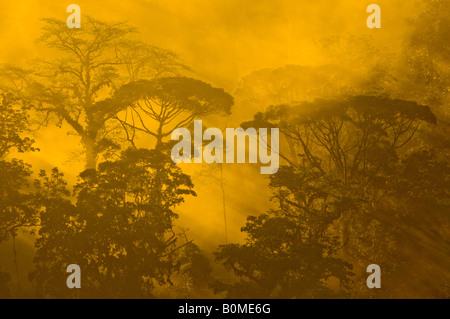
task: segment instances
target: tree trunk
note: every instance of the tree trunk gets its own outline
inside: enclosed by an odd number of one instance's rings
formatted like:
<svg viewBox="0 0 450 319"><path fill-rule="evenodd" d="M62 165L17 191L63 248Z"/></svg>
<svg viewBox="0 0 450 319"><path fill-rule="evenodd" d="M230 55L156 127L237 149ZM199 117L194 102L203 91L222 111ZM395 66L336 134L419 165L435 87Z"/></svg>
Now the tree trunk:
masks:
<svg viewBox="0 0 450 319"><path fill-rule="evenodd" d="M157 150L161 148L163 140L163 125L164 124L160 123L158 128L157 135L157 139L155 149Z"/></svg>

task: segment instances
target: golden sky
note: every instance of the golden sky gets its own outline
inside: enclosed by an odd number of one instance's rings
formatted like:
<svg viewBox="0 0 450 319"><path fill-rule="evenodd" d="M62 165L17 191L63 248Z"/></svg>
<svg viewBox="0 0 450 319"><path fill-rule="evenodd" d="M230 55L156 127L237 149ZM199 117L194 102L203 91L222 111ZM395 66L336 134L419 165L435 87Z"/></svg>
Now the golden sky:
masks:
<svg viewBox="0 0 450 319"><path fill-rule="evenodd" d="M400 43L405 24L405 19L415 14L416 1L386 0L378 0L382 13L382 29L371 30L366 27L366 7L374 1L348 0L333 1L329 0L308 1L304 0L145 0L124 1L106 0L72 0L68 1L40 0L0 0L2 16L0 20L0 62L21 63L40 56L41 48L34 40L39 36L42 18L54 17L65 20L69 14L65 10L71 2L80 5L83 15L89 15L108 21L127 21L139 29L141 38L152 44L173 50L180 54L202 78L220 86L232 89L239 78L248 73L261 68L282 66L288 64L317 65L327 60L326 52L321 52L317 47L317 42L324 38L348 34L367 35L372 37L375 44L380 47L384 46L395 47Z"/></svg>

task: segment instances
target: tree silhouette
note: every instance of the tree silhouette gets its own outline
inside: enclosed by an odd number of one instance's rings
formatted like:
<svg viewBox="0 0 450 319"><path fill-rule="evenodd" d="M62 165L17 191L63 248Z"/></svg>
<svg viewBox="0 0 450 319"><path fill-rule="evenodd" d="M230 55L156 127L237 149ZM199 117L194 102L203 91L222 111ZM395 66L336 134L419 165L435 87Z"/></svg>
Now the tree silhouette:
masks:
<svg viewBox="0 0 450 319"><path fill-rule="evenodd" d="M22 101L16 98L10 93L3 92L0 96L0 168L2 172L0 176L0 242L7 239L11 235L15 236L18 229L22 227L28 227L36 224L35 215L35 211L32 204L32 196L26 191L27 187L27 179L31 174L30 166L21 160L7 158L11 151L16 150L20 152L33 151L38 150L33 147L34 140L23 135L28 131L28 121L27 108Z"/></svg>
<svg viewBox="0 0 450 319"><path fill-rule="evenodd" d="M118 104L127 107L125 114L117 118L126 130L128 139L133 143L137 131L147 133L156 139L156 147L160 146L165 138L171 135L172 131L176 128L189 126L195 118L213 114L229 114L233 103L233 98L222 89L212 87L210 84L190 78L182 77L168 77L152 80L143 80L127 84L120 88L116 93L111 104Z"/></svg>
<svg viewBox="0 0 450 319"><path fill-rule="evenodd" d="M75 186L76 204L72 204L68 198L69 193L61 174L55 169L50 177L43 172L36 184L43 208L41 215L42 224L36 244L37 252L35 261L37 269L31 274L37 290L42 296L59 296L76 297L78 293L69 291L65 285L65 267L71 263L77 263L83 270L84 285L78 296L112 298L151 297L153 289L157 286L171 283L171 276L178 267L175 257L175 252L188 243L181 243L173 228L173 220L177 218L173 208L183 202L185 195L196 195L192 190L193 186L188 176L182 173L168 157L155 150L130 150L124 152L121 159L114 162L101 162L97 170L87 170L80 175L80 182Z"/></svg>
<svg viewBox="0 0 450 319"><path fill-rule="evenodd" d="M264 297L281 295L284 290L287 296L298 296L305 292L305 296L332 295L325 279L334 276L347 283L342 266L327 273L326 268L313 268L302 271L315 280L310 283L298 281L299 276L288 277L293 271L288 265L303 265L298 259L316 260L313 264L322 265L319 258L329 258L329 251L354 266L359 280L367 265L374 260L383 265L385 275L398 274L401 267L417 253L416 248L423 234L417 228L423 218L440 234L426 242L435 248L432 258L440 258L442 262L438 267L445 269L446 262L438 243L445 249L445 234L439 224L446 219L442 212L448 209L448 203L439 199L448 195L448 176L437 176L436 171L447 171L448 164L441 161L423 147L408 151L408 146L413 145L420 126L436 123L436 119L430 108L413 102L374 96L356 96L338 100L316 100L312 102L295 103L269 107L266 112L256 114L253 121L242 123L243 127L279 127L295 151L281 154L287 164L280 172L271 178L271 185L280 208L257 217L249 217L247 224L242 230L247 233L247 245L230 245L222 247L217 256L218 260L245 280L238 285L217 287L226 291L233 296L243 291L249 294L261 293ZM297 238L313 238L317 241L316 252L282 250L292 246L290 234L296 234ZM423 183L429 184L430 194L422 204L427 205L428 217L408 207L409 198L423 199ZM408 173L414 164L421 173L420 177ZM278 290L274 287L289 287L290 282L293 287ZM333 243L333 246L319 246L325 243ZM281 256L285 258L279 263L275 263ZM272 263L274 268L263 268ZM348 290L358 295L362 292ZM408 254L403 248L408 247Z"/></svg>
<svg viewBox="0 0 450 319"><path fill-rule="evenodd" d="M233 244L221 246L215 258L240 278L239 282L235 284L216 282L214 286L217 292L226 291L229 298L311 298L330 297L338 292L329 289L327 283L332 277L339 282L341 295L348 289L352 274L351 265L336 257L340 245L338 237L328 234L327 231L342 212L344 206L332 195L335 191L324 183L322 174L316 169L306 166L302 168L283 166L271 179L270 185L274 193L273 199L279 207L257 217L249 215L246 225L241 230L247 234L246 245Z"/></svg>
<svg viewBox="0 0 450 319"><path fill-rule="evenodd" d="M69 29L64 21L45 19L45 24L40 41L49 48L57 51L61 58L49 61L39 60L32 77L25 71L21 71L25 79L27 96L34 101L33 105L42 116L41 125L46 125L54 118L59 127L65 122L74 133L80 137L86 156L86 168L95 168L99 156L104 150L117 145L110 134L120 128L115 121L111 121L121 109L117 109L118 104L105 104L105 100L111 97L115 90L125 83L146 77L151 78L176 74L182 70L187 69L173 52L148 45L131 38L131 34L136 30L125 23L107 23L87 16L81 29Z"/></svg>
<svg viewBox="0 0 450 319"><path fill-rule="evenodd" d="M20 153L38 150L32 146L35 141L25 135L29 132L29 117L27 113L29 108L26 102L13 96L12 92L1 91L0 96L0 169L2 173L0 175L0 242L7 240L12 237L13 242L14 264L15 264L18 289L20 293L20 288L16 247L16 237L19 231L34 226L38 224L37 212L33 196L28 189L28 179L32 172L31 165L27 164L22 160L10 157L11 152L16 151ZM0 272L0 296L7 296L9 292L6 285L10 278L8 274Z"/></svg>
<svg viewBox="0 0 450 319"><path fill-rule="evenodd" d="M164 77L179 76L187 71L191 71L191 69L182 62L176 53L169 50L160 48L137 40L127 39L122 39L115 45L115 52L118 58L126 68L127 82L134 82L143 79L156 79Z"/></svg>

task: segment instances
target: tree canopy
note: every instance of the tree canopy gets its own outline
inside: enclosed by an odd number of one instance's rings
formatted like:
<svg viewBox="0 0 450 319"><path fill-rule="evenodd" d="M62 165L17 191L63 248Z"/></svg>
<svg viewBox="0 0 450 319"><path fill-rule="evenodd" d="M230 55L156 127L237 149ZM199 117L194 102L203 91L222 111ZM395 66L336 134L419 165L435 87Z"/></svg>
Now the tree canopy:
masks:
<svg viewBox="0 0 450 319"><path fill-rule="evenodd" d="M209 84L195 79L184 77L168 77L151 80L143 80L123 85L116 93L112 102L126 107L126 113L117 118L127 131L128 140L133 141L137 131L144 132L156 138L158 146L176 128L189 126L197 118L212 114L230 114L234 99L222 89L213 87Z"/></svg>

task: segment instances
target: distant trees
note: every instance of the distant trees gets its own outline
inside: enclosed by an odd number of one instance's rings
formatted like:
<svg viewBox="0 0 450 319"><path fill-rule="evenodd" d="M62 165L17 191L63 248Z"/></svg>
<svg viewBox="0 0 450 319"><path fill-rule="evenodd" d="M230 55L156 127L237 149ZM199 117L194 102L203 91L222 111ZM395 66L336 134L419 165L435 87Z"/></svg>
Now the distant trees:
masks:
<svg viewBox="0 0 450 319"><path fill-rule="evenodd" d="M25 101L15 97L11 92L1 90L0 95L0 207L0 243L12 238L15 250L15 239L19 230L28 229L38 224L38 219L37 212L33 195L28 190L28 179L32 173L31 169L31 165L27 164L22 160L10 157L12 152L25 152L38 150L33 147L34 140L27 136L29 132L29 122L28 107ZM7 283L10 281L10 275L0 270L0 298L4 298L9 297L9 291ZM13 262L17 263L16 258Z"/></svg>
<svg viewBox="0 0 450 319"><path fill-rule="evenodd" d="M315 67L296 65L287 65L282 67L274 69L264 69L255 71L241 78L234 93L238 107L235 112L238 116L248 118L270 105L275 105L286 104L301 101L312 101L317 98L327 99L352 94L359 94L362 92L356 92L359 88L357 80L361 80L361 75L357 73L353 70L349 70L341 66L331 65L327 65Z"/></svg>
<svg viewBox="0 0 450 319"><path fill-rule="evenodd" d="M2 272L0 267L0 298L4 299L9 297L9 294L8 283L10 280L10 276L6 273Z"/></svg>
<svg viewBox="0 0 450 319"><path fill-rule="evenodd" d="M421 5L423 10L414 20L410 21L409 28L406 34L402 52L397 63L395 76L398 80L394 83L398 95L402 98L412 99L430 106L438 119L438 125L427 129L423 131L424 143L433 146L436 156L447 159L450 154L450 70L450 54L446 42L450 29L450 18L446 13L450 8L448 1L422 1Z"/></svg>

